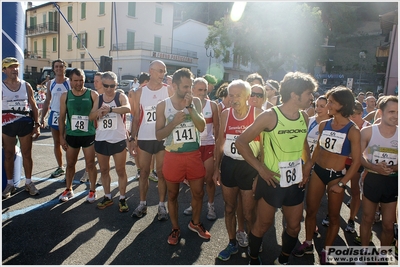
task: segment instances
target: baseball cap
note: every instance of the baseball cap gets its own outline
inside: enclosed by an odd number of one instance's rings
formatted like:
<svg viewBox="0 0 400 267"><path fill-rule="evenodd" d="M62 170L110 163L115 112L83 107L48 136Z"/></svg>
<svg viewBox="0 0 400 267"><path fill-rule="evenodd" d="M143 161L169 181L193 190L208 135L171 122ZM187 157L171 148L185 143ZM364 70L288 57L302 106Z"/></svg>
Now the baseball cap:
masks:
<svg viewBox="0 0 400 267"><path fill-rule="evenodd" d="M8 68L10 66L15 64L20 65L20 64L16 58L12 57L6 57L8 58L4 58L2 62L2 69L4 68Z"/></svg>

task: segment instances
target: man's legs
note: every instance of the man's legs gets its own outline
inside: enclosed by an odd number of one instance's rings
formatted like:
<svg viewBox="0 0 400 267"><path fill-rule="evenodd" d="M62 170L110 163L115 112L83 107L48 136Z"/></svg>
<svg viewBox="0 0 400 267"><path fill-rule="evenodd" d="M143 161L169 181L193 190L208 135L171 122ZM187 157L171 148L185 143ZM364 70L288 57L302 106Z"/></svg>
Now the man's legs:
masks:
<svg viewBox="0 0 400 267"><path fill-rule="evenodd" d="M372 224L374 223L374 219L376 207L378 206L378 203L375 203L371 201L363 195L362 198L362 220L360 226L360 231L361 245L364 247L368 246L370 241L371 231Z"/></svg>
<svg viewBox="0 0 400 267"><path fill-rule="evenodd" d="M254 224L254 219L255 221L254 214L255 200L253 195L253 191L251 190L240 190L240 193L242 201L242 206L243 216L245 220L247 228L247 231L250 232Z"/></svg>
<svg viewBox="0 0 400 267"><path fill-rule="evenodd" d="M202 203L204 194L203 184L204 186L204 178L200 178L202 179L190 180L189 181L190 187L192 195L192 199L191 204L193 210L192 213L192 220L193 224L197 224L196 225L200 223L200 219L202 207Z"/></svg>
<svg viewBox="0 0 400 267"><path fill-rule="evenodd" d="M139 163L140 167L139 187L140 201L146 201L147 194L149 183L148 178L150 171L150 165L152 156L153 155L143 150L141 150L140 152Z"/></svg>
<svg viewBox="0 0 400 267"><path fill-rule="evenodd" d="M32 152L32 134L28 134L22 137L18 137L19 139L22 157L23 159L23 164L25 176L27 179L31 179L33 167ZM14 159L14 154L13 156L13 161ZM12 144L15 146L15 143Z"/></svg>
<svg viewBox="0 0 400 267"><path fill-rule="evenodd" d="M109 172L110 170L110 156L103 155L103 154L98 153L96 154L100 169L101 176L102 182L101 180L105 195L110 194L110 186L111 180Z"/></svg>
<svg viewBox="0 0 400 267"><path fill-rule="evenodd" d="M179 183L174 183L166 181L166 183L168 191L168 207L170 219L171 219L172 229L179 229L178 216L178 200L177 200L179 193Z"/></svg>
<svg viewBox="0 0 400 267"><path fill-rule="evenodd" d="M166 150L161 150L155 155L156 163L156 171L158 179L158 190L160 202L164 202L166 201L167 187L162 170L163 166L165 151Z"/></svg>
<svg viewBox="0 0 400 267"><path fill-rule="evenodd" d="M95 192L96 188L97 174L97 170L95 166L95 153L94 144L91 145L91 146L83 148L84 158L85 158L86 170L88 171L90 184L90 190Z"/></svg>
<svg viewBox="0 0 400 267"><path fill-rule="evenodd" d="M126 150L123 150L122 152L114 154L113 157L115 163L115 167L118 177L118 182L120 194L120 197L125 197L126 190L127 184L126 162Z"/></svg>
<svg viewBox="0 0 400 267"><path fill-rule="evenodd" d="M50 127L53 139L54 145L54 154L59 168L62 168L63 166L62 155L62 151L61 147L60 142L59 130L53 129L55 128Z"/></svg>
<svg viewBox="0 0 400 267"><path fill-rule="evenodd" d="M7 135L3 134L2 135L2 144L4 151L4 163L3 168L4 166L8 181L9 180L13 180L14 168L15 147L16 141L16 137L11 137Z"/></svg>
<svg viewBox="0 0 400 267"><path fill-rule="evenodd" d="M381 247L382 246L390 246L393 241L394 235L394 224L396 221L396 208L397 202L383 203L381 201L382 222Z"/></svg>
<svg viewBox="0 0 400 267"><path fill-rule="evenodd" d="M73 148L69 146L68 147L66 151L66 159L67 163L66 172L65 179L66 177L66 188L70 190L72 190L72 181L74 177L75 173L75 167L80 149L81 148Z"/></svg>

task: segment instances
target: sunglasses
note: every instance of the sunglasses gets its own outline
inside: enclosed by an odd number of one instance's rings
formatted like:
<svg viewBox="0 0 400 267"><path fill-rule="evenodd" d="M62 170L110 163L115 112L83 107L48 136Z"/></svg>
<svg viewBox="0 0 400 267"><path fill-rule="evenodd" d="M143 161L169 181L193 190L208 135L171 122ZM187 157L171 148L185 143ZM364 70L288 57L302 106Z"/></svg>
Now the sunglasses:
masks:
<svg viewBox="0 0 400 267"><path fill-rule="evenodd" d="M251 97L263 98L264 96L264 94L262 93L258 93L252 92L251 95Z"/></svg>
<svg viewBox="0 0 400 267"><path fill-rule="evenodd" d="M103 87L106 88L110 88L108 87L113 88L117 87L116 86L116 84L111 84L113 85L104 84L103 82Z"/></svg>

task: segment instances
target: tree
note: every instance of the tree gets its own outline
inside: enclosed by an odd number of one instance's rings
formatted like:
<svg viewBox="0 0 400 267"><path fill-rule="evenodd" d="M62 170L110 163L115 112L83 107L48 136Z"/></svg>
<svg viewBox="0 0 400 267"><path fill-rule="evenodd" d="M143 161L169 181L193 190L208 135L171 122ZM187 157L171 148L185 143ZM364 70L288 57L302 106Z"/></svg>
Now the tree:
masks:
<svg viewBox="0 0 400 267"><path fill-rule="evenodd" d="M247 5L242 17L238 22L232 22L227 16L217 21L211 26L209 35L205 43L213 47L215 51L216 57L221 57L224 62L232 61L234 57L242 62L250 61L258 65L262 71L273 71L279 69L284 63L291 66L296 65L304 68L310 71L315 64L316 60L323 56L323 51L321 47L324 39L327 35L327 31L321 22L321 13L318 7L312 7L304 3L284 2L285 3L271 2L249 2ZM233 56L227 53L230 47L233 47Z"/></svg>

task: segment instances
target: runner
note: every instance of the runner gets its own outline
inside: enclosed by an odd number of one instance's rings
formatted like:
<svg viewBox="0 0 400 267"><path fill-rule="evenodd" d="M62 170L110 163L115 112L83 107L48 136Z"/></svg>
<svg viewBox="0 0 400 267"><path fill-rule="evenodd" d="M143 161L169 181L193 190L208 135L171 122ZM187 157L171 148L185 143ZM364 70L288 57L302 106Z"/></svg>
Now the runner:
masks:
<svg viewBox="0 0 400 267"><path fill-rule="evenodd" d="M119 212L125 212L129 211L125 196L127 184L127 175L125 167L126 163L126 146L127 134L124 120L125 114L130 112L130 107L127 96L124 93L116 92L116 88L118 84L116 74L109 71L102 74L102 84L104 88L104 94L101 94L95 101L89 117L90 120L97 120L97 125L95 141L94 145L100 167L102 183L105 195L102 201L97 204L98 209L103 209L113 204L110 188L111 179L110 176L110 156L113 156L115 167L118 176L119 194Z"/></svg>
<svg viewBox="0 0 400 267"><path fill-rule="evenodd" d="M276 208L281 208L286 222L286 227L282 235L282 252L273 264L288 264L290 254L297 242L303 211L304 190L312 165L306 136L308 118L305 112L300 110L308 107L313 98L312 93L317 87L317 81L310 75L298 72L286 74L280 85L281 100L283 104L264 111L236 140L236 145L243 158L259 173L255 181L255 198L257 202L256 219L255 223L249 234L249 246L250 264L261 264L261 260L258 256L261 243L264 234L274 222ZM261 150L263 152L261 161L254 155L248 143L261 134L264 145Z"/></svg>
<svg viewBox="0 0 400 267"><path fill-rule="evenodd" d="M83 151L87 170L88 170L90 183L90 190L87 199L88 203L93 203L96 198L96 187L97 171L95 165L95 156L94 143L96 131L92 120L88 118L94 103L98 97L98 93L90 89L84 87L85 74L83 70L75 68L70 73L70 81L72 89L62 94L60 100L60 113L59 120L60 142L61 146L66 152L67 167L66 170L66 188L59 198L61 202L65 202L74 197L72 186L72 182L75 174L75 167L81 147Z"/></svg>
<svg viewBox="0 0 400 267"><path fill-rule="evenodd" d="M50 127L53 139L54 145L54 153L58 166L58 167L51 175L52 178L58 177L66 173L63 164L62 151L60 143L58 122L60 110L60 98L62 93L66 92L71 89L70 82L68 78L65 75L67 64L64 60L60 59L52 61L52 69L55 74L55 78L50 81L46 84L47 89L46 92L46 98L42 110L40 122L42 128L45 128L44 119L50 106L50 114L48 117L48 126Z"/></svg>
<svg viewBox="0 0 400 267"><path fill-rule="evenodd" d="M39 137L40 133L38 118L38 109L34 97L34 93L30 84L18 78L20 65L17 59L12 57L3 58L2 65L2 70L6 77L3 81L2 86L2 144L4 151L4 167L7 177L7 185L2 194L2 198L6 199L16 192L13 179L14 175L14 158L16 153L17 135L19 140L23 161L23 165L26 179L25 186L25 191L29 192L32 196L40 193L31 179L33 166L32 153L32 142Z"/></svg>
<svg viewBox="0 0 400 267"><path fill-rule="evenodd" d="M189 223L188 228L192 231L197 233L201 238L210 239L211 235L204 227L200 221L200 218L204 193L203 189L205 170L199 149L200 145L200 134L205 128L205 120L201 111L201 103L199 99L192 96L192 90L193 75L189 69L183 68L176 71L173 75L172 85L176 92L172 96L157 104L157 109L156 134L157 140L161 140L165 139L165 164L162 171L164 173L168 191L168 207L170 214L172 229L167 241L170 245L176 245L179 243L180 231L178 220L178 199L180 183L186 178L190 184L192 196L192 201L191 205L193 210L192 219Z"/></svg>

